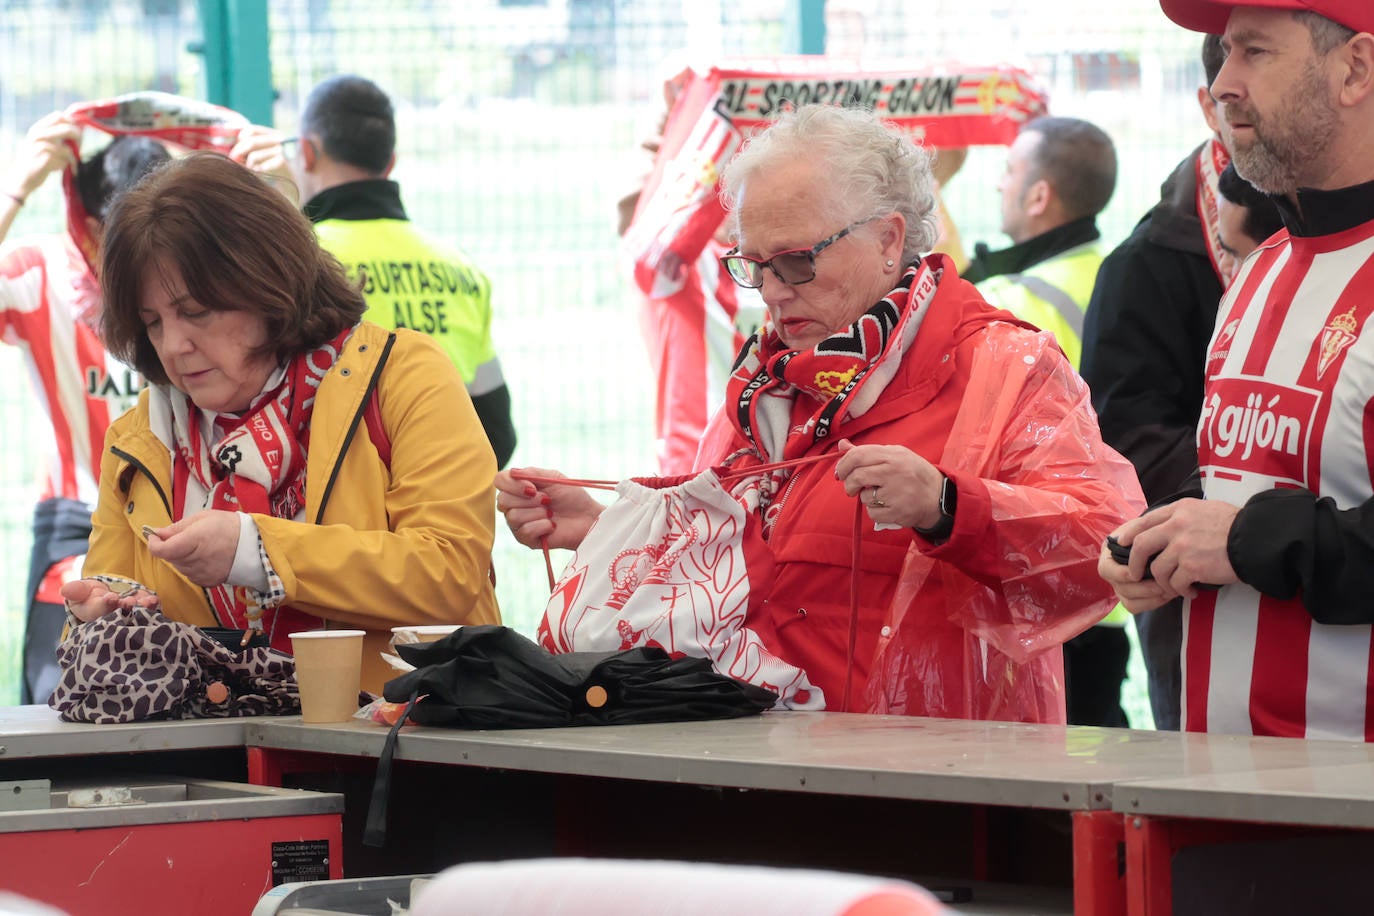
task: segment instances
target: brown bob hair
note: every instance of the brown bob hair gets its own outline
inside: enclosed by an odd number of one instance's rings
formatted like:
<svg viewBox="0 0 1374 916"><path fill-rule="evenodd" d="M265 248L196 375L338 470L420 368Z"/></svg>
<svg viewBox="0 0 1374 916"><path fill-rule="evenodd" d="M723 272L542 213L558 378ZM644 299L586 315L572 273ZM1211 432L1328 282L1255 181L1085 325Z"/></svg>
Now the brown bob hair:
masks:
<svg viewBox="0 0 1374 916"><path fill-rule="evenodd" d="M320 247L309 221L259 175L220 154L199 151L158 168L116 202L108 215L103 233L101 280L104 299L101 330L106 348L154 383L168 383L167 375L149 339L140 312L147 283L163 282L160 271L179 272L189 296L206 309L247 311L263 318L267 341L255 356L274 353L278 363L319 346L359 320L366 307L360 288L349 282L339 261Z"/></svg>

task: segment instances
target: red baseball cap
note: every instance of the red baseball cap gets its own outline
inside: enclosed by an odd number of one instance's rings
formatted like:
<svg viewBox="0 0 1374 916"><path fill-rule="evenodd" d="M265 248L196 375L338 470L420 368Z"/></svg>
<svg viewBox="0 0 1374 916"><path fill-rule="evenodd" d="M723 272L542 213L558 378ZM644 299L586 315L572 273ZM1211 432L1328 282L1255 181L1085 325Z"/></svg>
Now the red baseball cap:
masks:
<svg viewBox="0 0 1374 916"><path fill-rule="evenodd" d="M1374 2L1370 0L1234 0L1160 0L1163 12L1173 21L1186 29L1213 34L1222 34L1232 10L1239 7L1312 12L1359 32L1374 32Z"/></svg>

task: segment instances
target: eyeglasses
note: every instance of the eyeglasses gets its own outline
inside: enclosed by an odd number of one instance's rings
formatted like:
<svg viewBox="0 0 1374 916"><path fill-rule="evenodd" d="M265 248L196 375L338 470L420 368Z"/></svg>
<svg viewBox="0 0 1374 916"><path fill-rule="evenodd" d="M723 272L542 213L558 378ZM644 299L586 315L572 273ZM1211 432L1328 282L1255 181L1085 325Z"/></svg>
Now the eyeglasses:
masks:
<svg viewBox="0 0 1374 916"><path fill-rule="evenodd" d="M280 142L280 147L283 158L289 161L293 159L298 153L300 138L297 136L284 137Z"/></svg>
<svg viewBox="0 0 1374 916"><path fill-rule="evenodd" d="M791 285L805 284L815 279L815 258L823 251L871 219L870 218L853 223L809 248L793 249L779 252L767 259L759 259L739 254L737 247L719 258L735 283L746 288L758 289L762 287L764 278L763 270L767 266L781 282Z"/></svg>

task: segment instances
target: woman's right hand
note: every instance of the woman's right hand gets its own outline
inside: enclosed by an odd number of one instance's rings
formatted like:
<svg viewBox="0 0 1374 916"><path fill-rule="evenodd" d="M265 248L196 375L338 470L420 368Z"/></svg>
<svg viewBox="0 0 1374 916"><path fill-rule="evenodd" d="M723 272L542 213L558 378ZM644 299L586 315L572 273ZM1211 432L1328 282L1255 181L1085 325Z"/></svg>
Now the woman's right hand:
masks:
<svg viewBox="0 0 1374 916"><path fill-rule="evenodd" d="M542 483L519 479L522 475L552 478L566 478L564 474L555 470L530 467L500 471L496 477L497 507L518 542L532 548L540 548L547 537L547 546L573 549L577 548L604 508L580 486Z"/></svg>
<svg viewBox="0 0 1374 916"><path fill-rule="evenodd" d="M256 125L250 125L241 130L229 154L230 158L271 179L275 187L296 207L300 206L299 194L285 149L285 141L289 139L284 133L273 128Z"/></svg>
<svg viewBox="0 0 1374 916"><path fill-rule="evenodd" d="M44 116L30 127L16 158L9 184L3 190L25 198L40 187L51 173L77 164L77 159L69 144L80 144L81 128L59 111Z"/></svg>
<svg viewBox="0 0 1374 916"><path fill-rule="evenodd" d="M131 608L137 606L151 607L158 603L155 595L141 588L128 593L121 593L111 590L107 584L96 579L87 578L65 582L60 590L68 608L75 617L83 622L90 622L121 607Z"/></svg>

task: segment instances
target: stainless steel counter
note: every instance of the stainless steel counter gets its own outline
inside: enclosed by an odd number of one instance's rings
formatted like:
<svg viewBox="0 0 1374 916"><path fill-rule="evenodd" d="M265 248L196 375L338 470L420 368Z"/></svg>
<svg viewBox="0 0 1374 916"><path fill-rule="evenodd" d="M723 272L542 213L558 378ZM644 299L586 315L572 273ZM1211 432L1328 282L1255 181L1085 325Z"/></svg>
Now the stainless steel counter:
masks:
<svg viewBox="0 0 1374 916"><path fill-rule="evenodd" d="M1225 821L1314 826L1374 828L1374 763L1367 762L1218 773L1205 773L1169 779L1145 779L1116 786L1112 808L1124 814L1179 817Z"/></svg>
<svg viewBox="0 0 1374 916"><path fill-rule="evenodd" d="M1075 810L1112 809L1122 812L1374 827L1374 746L1355 743L835 714L789 712L722 721L603 727L476 731L406 726L397 745L398 760L703 785ZM374 724L305 725L296 717L202 720L106 725L64 723L46 706L0 707L0 760L252 746L375 758L381 751L387 730Z"/></svg>
<svg viewBox="0 0 1374 916"><path fill-rule="evenodd" d="M1374 750L1362 743L1330 742L821 713L790 712L712 722L556 729L472 731L407 726L397 743L397 760L688 784L1054 809L1086 810L1111 808L1121 783L1323 766L1360 765L1374 767ZM304 725L295 717L245 720L245 743L265 748L370 757L380 754L386 730L370 724Z"/></svg>
<svg viewBox="0 0 1374 916"><path fill-rule="evenodd" d="M815 803L835 817L834 796L1073 812L1074 899L1080 913L1110 912L1124 906L1127 896L1146 913L1168 905L1171 854L1191 841L1175 829L1150 825L1191 823L1204 832L1228 823L1236 842L1248 839L1255 826L1374 828L1374 746L1358 743L815 713L768 713L761 716L726 721L561 729L473 731L407 726L395 749L397 760L471 768L474 774L549 774L596 778L596 785L622 781L830 796ZM93 726L63 723L46 707L0 708L0 766L7 760L86 757L247 747L249 777L285 771L331 769L329 756L377 758L388 730L372 723L305 725L296 717ZM1123 878L1117 849L1125 836L1127 869Z"/></svg>
<svg viewBox="0 0 1374 916"><path fill-rule="evenodd" d="M45 757L73 757L86 755L195 750L224 747L241 747L244 742L243 719L195 720L104 725L62 722L55 711L46 706L0 707L0 763L12 760Z"/></svg>

